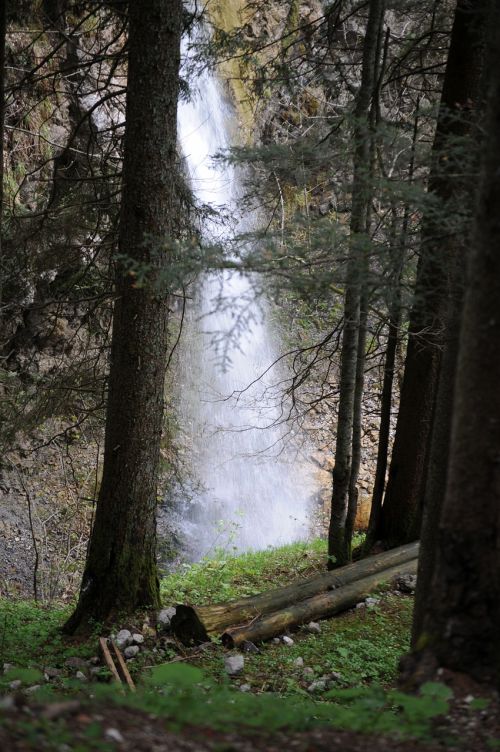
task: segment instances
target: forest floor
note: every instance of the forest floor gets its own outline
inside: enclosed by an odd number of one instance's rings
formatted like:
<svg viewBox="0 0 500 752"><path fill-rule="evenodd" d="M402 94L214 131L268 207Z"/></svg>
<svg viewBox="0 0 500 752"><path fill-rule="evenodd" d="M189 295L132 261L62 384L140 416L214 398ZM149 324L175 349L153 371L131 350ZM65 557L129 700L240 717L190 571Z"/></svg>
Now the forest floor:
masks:
<svg viewBox="0 0 500 752"><path fill-rule="evenodd" d="M50 750L54 752L204 750L222 752L256 750L340 750L347 752L369 749L373 752L434 752L445 748L485 752L500 747L499 697L458 677L442 674L419 695L405 694L396 687L398 659L408 649L413 597L387 587L373 595L375 600L320 624L320 630L312 633L305 628L289 633L287 643L279 639L258 645L258 652L244 653L244 671L234 676L228 675L224 659L228 654L217 641L193 648L182 647L169 633L156 628L152 615L142 614L117 626L144 633L145 639L137 656L127 663L138 689L136 694L121 695L97 657L98 636L106 631L101 624L87 640L63 638L59 629L70 609L67 605L44 607L26 601L0 600L0 663L5 665L0 680L0 749L18 751ZM318 542L311 546L302 544L240 557L217 559L189 567L164 579L162 590L165 606L177 601L214 602L284 584L295 578L308 576L324 566L324 544Z"/></svg>

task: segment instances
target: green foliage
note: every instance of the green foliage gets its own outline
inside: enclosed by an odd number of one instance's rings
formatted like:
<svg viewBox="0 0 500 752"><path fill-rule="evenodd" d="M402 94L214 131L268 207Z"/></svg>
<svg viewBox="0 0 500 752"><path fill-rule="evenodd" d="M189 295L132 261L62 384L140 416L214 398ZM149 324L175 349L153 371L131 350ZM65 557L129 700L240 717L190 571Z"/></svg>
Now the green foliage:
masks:
<svg viewBox="0 0 500 752"><path fill-rule="evenodd" d="M63 664L65 659L71 656L86 658L95 654L96 636L92 635L85 641L70 640L61 634L60 629L70 613L70 608L47 608L30 601L16 601L0 599L0 665L4 662L15 664L20 669L49 666L58 666Z"/></svg>
<svg viewBox="0 0 500 752"><path fill-rule="evenodd" d="M337 690L329 693L330 702L316 702L308 697L280 697L271 693L257 694L234 692L227 683L217 685L201 671L184 664L171 664L155 668L149 676L142 690L135 695L121 696L113 695L113 701L164 717L177 728L187 725L198 725L223 730L239 727L262 728L272 731L280 729L301 730L327 725L363 732L430 738L433 718L447 712L451 691L442 684L425 684L419 696L409 696L399 692L387 692L379 687ZM109 687L99 688L99 697L110 697Z"/></svg>
<svg viewBox="0 0 500 752"><path fill-rule="evenodd" d="M283 645L265 644L260 654L245 656L245 680L253 689L277 692L287 696L304 695L309 684L314 680L333 672L339 676L337 683L340 688L355 688L379 684L389 686L396 678L399 659L409 648L412 613L412 600L396 596L388 596L378 608L356 610L337 618L321 622L321 634L311 635L302 630L294 635L295 644L285 649ZM204 652L196 660L198 665L221 681L224 677L221 652L215 645L211 652ZM302 668L295 665L297 657L302 657L305 666L313 670L314 674L306 678Z"/></svg>
<svg viewBox="0 0 500 752"><path fill-rule="evenodd" d="M311 575L323 569L326 558L326 544L322 539L307 543L298 543L266 551L253 552L238 556L229 556L225 551L216 551L214 557L195 564L186 564L181 566L178 571L166 576L161 583L162 600L166 603L189 602L201 603L227 600L238 597L255 594L269 588L288 584L294 579Z"/></svg>

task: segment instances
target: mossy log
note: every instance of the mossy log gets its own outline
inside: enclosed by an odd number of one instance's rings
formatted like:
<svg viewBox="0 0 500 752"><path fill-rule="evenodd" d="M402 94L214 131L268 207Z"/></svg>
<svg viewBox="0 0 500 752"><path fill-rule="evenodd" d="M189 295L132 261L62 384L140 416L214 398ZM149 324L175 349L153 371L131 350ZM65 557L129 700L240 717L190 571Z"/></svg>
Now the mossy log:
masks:
<svg viewBox="0 0 500 752"><path fill-rule="evenodd" d="M225 647L232 648L239 646L244 641L258 642L279 635L291 627L296 627L314 619L329 617L354 606L372 592L383 583L402 573L417 574L417 558L375 573L337 589L324 592L288 607L253 620L242 626L232 628L225 631L222 636L222 642Z"/></svg>
<svg viewBox="0 0 500 752"><path fill-rule="evenodd" d="M218 604L202 606L178 605L176 613L172 620L172 631L185 644L207 641L210 635L220 634L228 627L240 624L287 607L300 603L313 596L339 588L366 577L414 559L418 556L418 543L412 543L377 555L371 556L333 571L325 572L305 580L295 582L290 585L256 595Z"/></svg>

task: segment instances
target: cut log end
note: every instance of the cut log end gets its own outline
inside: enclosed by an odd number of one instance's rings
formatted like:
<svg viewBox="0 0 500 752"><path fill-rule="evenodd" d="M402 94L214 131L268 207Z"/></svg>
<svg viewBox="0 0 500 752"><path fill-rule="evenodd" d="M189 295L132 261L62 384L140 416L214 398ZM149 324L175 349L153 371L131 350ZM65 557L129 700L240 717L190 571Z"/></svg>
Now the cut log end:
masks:
<svg viewBox="0 0 500 752"><path fill-rule="evenodd" d="M185 644L199 644L208 641L210 638L205 627L199 618L194 607L187 605L178 604L176 607L176 612L171 621L171 627L173 634Z"/></svg>

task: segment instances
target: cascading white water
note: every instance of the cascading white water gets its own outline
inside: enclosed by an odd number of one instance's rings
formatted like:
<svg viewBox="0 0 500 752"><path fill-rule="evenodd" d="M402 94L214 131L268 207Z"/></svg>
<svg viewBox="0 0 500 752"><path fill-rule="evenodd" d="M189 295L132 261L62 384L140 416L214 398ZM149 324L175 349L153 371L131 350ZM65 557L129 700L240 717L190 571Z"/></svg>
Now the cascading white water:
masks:
<svg viewBox="0 0 500 752"><path fill-rule="evenodd" d="M198 559L220 547L229 547L239 551L264 548L306 538L310 529L311 499L315 490L312 470L297 451L283 440L290 430L280 425L275 388L261 376L279 355L278 332L267 322L266 307L254 299L251 276L226 270L204 275L186 319L179 359L178 389L179 423L184 436L193 477L192 498L182 500L181 529L190 558ZM206 241L226 240L235 232L250 231L254 218L240 216L242 186L238 168L214 162L212 156L230 147L230 132L235 130L234 114L215 75L207 71L200 76L190 101L180 103L178 120L180 142L195 196L202 203L216 208L223 207L234 222L230 228L209 220L201 230ZM214 336L220 342L235 326L235 318L244 306L246 325L236 341L229 344L229 366L223 369L214 347ZM272 382L280 380L274 368Z"/></svg>

